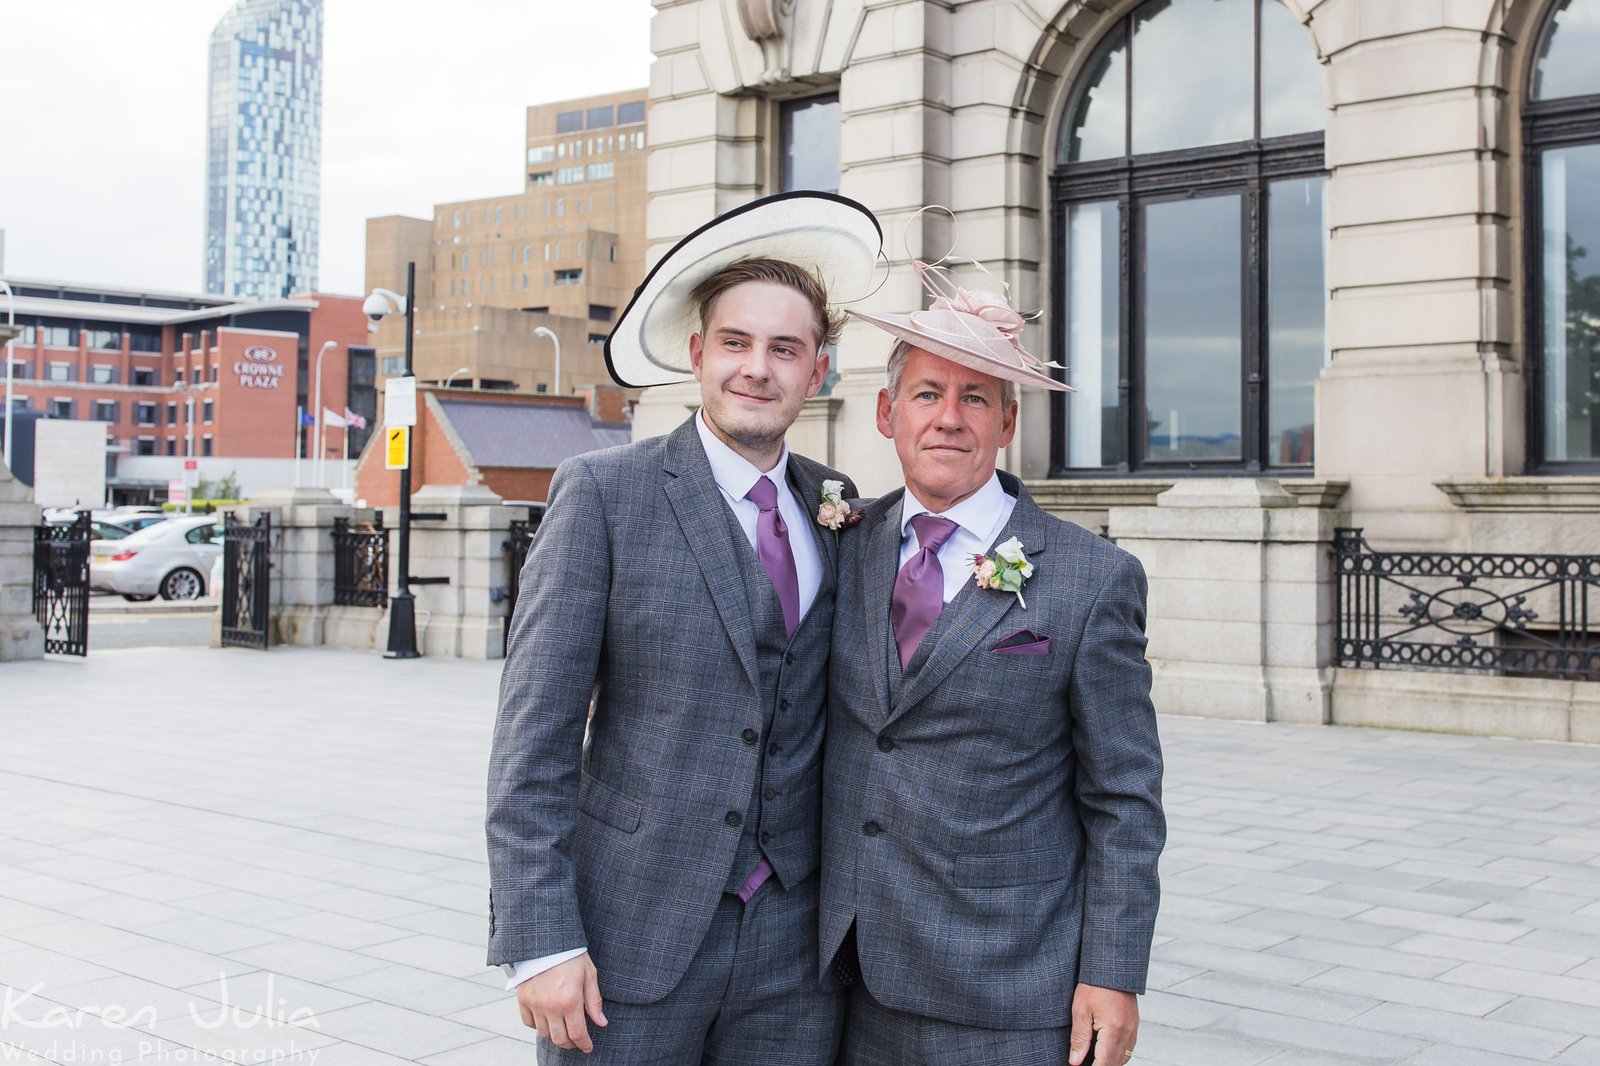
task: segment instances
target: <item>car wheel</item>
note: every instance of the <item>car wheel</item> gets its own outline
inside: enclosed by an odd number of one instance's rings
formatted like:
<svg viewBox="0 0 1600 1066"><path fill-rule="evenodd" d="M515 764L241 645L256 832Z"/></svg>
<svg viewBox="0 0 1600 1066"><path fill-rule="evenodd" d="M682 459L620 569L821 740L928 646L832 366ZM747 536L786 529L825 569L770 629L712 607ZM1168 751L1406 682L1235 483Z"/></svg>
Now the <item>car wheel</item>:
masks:
<svg viewBox="0 0 1600 1066"><path fill-rule="evenodd" d="M132 602L144 602L152 600L156 597L152 594L123 594L123 598L127 601Z"/></svg>
<svg viewBox="0 0 1600 1066"><path fill-rule="evenodd" d="M192 600L200 597L204 591L203 579L196 571L186 568L180 568L168 574L162 581L160 588L161 598L168 600Z"/></svg>

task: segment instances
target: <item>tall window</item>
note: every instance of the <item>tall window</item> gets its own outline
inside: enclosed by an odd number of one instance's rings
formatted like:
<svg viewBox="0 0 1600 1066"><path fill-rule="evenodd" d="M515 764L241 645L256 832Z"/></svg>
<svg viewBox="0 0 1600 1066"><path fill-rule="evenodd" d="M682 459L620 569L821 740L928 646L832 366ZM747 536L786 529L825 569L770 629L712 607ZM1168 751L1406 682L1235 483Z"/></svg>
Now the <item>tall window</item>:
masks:
<svg viewBox="0 0 1600 1066"><path fill-rule="evenodd" d="M780 191L804 190L838 192L840 180L840 140L841 116L838 93L783 102L780 106Z"/></svg>
<svg viewBox="0 0 1600 1066"><path fill-rule="evenodd" d="M1529 281L1528 334L1529 454L1531 467L1571 472L1600 470L1600 61L1600 0L1559 0L1552 7L1536 47L1524 119Z"/></svg>
<svg viewBox="0 0 1600 1066"><path fill-rule="evenodd" d="M1050 469L1057 476L1071 472L1306 470L1312 462L1313 385L1327 358L1325 338L1323 130L1326 118L1322 74L1306 31L1278 0L1148 0L1123 17L1099 43L1068 99L1052 183L1054 240L1061 255L1052 351L1062 352L1074 393L1053 399Z"/></svg>

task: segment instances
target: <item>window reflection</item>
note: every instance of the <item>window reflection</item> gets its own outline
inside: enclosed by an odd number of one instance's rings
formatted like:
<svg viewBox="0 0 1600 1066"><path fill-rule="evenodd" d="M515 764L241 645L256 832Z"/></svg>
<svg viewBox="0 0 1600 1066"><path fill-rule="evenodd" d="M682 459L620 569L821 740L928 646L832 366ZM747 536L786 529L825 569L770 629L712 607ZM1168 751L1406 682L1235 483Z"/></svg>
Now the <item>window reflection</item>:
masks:
<svg viewBox="0 0 1600 1066"><path fill-rule="evenodd" d="M1551 28L1535 67L1532 96L1535 100L1600 93L1600 23L1600 0L1563 0L1553 16Z"/></svg>
<svg viewBox="0 0 1600 1066"><path fill-rule="evenodd" d="M1126 31L1120 26L1102 42L1090 63L1069 108L1071 134L1066 143L1066 163L1120 157L1126 154Z"/></svg>
<svg viewBox="0 0 1600 1066"><path fill-rule="evenodd" d="M1310 464L1313 459L1314 384L1327 360L1324 326L1326 301L1324 277L1325 239L1323 204L1325 177L1277 181L1268 185L1267 335L1268 383L1268 462L1272 466Z"/></svg>
<svg viewBox="0 0 1600 1066"><path fill-rule="evenodd" d="M1068 464L1075 467L1113 466L1123 461L1119 389L1119 237L1117 204L1110 202L1071 206L1068 217L1069 264L1068 269L1068 382L1076 391L1068 395Z"/></svg>
<svg viewBox="0 0 1600 1066"><path fill-rule="evenodd" d="M1156 0L1140 7L1135 14L1132 136L1134 153L1138 154L1246 140L1254 136L1254 0Z"/></svg>
<svg viewBox="0 0 1600 1066"><path fill-rule="evenodd" d="M1326 129L1328 112L1325 100L1320 66L1305 29L1289 9L1274 0L1265 0L1261 5L1261 137L1271 137L1318 131Z"/></svg>
<svg viewBox="0 0 1600 1066"><path fill-rule="evenodd" d="M1600 144L1543 152L1543 380L1545 416L1545 459L1559 461L1600 459Z"/></svg>
<svg viewBox="0 0 1600 1066"><path fill-rule="evenodd" d="M1144 358L1146 370L1146 454L1151 463L1197 459L1236 459L1241 456L1241 326L1240 197L1236 195L1149 204L1145 210L1145 247Z"/></svg>

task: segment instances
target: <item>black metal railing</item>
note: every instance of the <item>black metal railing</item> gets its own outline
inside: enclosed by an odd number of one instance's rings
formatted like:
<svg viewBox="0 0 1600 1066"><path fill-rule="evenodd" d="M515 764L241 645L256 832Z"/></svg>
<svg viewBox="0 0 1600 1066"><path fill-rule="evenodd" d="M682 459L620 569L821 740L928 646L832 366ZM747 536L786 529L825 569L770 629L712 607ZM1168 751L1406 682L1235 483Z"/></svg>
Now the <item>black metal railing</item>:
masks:
<svg viewBox="0 0 1600 1066"><path fill-rule="evenodd" d="M1336 529L1333 551L1335 572L1335 657L1338 666L1458 671L1477 670L1512 675L1600 681L1600 555L1545 555L1502 553L1386 552L1371 550L1359 529Z"/></svg>
<svg viewBox="0 0 1600 1066"><path fill-rule="evenodd" d="M35 528L32 609L44 633L45 653L87 656L91 580L90 551L93 536L89 511L79 511L71 524L44 524Z"/></svg>
<svg viewBox="0 0 1600 1066"><path fill-rule="evenodd" d="M389 530L383 528L381 511L372 522L362 521L353 526L344 518L335 518L332 534L335 548L334 605L385 607L388 601Z"/></svg>
<svg viewBox="0 0 1600 1066"><path fill-rule="evenodd" d="M534 536L544 516L545 506L541 504L533 504L528 506L528 516L526 520L516 520L512 521L507 539L502 542L502 549L506 559L506 597L508 602L505 623L508 632L516 606L521 574Z"/></svg>
<svg viewBox="0 0 1600 1066"><path fill-rule="evenodd" d="M221 644L226 647L244 647L265 650L269 647L271 627L271 527L270 512L259 515L250 523L240 522L230 510L224 514L223 577Z"/></svg>

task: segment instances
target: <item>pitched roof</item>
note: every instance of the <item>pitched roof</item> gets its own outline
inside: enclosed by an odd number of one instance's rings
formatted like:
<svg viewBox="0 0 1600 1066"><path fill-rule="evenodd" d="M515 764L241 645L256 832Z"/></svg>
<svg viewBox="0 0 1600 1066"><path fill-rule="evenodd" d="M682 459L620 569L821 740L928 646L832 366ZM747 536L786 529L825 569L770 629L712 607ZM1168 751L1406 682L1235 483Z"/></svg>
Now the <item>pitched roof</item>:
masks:
<svg viewBox="0 0 1600 1066"><path fill-rule="evenodd" d="M476 467L552 469L571 456L627 443L633 438L630 425L594 422L584 407L550 404L517 404L443 397L436 393L432 394Z"/></svg>

